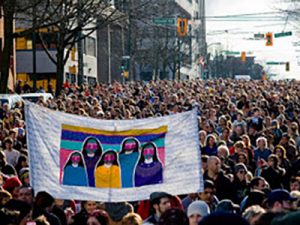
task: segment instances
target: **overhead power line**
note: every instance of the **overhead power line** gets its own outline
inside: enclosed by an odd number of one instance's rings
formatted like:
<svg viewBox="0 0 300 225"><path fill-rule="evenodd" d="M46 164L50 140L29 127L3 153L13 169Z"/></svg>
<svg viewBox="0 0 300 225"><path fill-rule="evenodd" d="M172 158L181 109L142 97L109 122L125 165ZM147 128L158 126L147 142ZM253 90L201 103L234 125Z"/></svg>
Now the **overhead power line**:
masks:
<svg viewBox="0 0 300 225"><path fill-rule="evenodd" d="M240 14L223 15L213 16L206 16L206 18L217 18L232 17L250 16L265 15L270 15L281 14L281 12L275 11L277 12L273 11L271 12L264 12L256 13Z"/></svg>

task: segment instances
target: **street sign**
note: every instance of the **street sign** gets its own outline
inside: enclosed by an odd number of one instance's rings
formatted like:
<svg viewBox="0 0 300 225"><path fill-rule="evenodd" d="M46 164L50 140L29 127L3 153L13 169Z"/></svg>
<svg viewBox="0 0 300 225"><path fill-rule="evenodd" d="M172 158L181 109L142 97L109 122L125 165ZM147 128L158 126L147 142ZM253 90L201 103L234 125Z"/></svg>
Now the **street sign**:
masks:
<svg viewBox="0 0 300 225"><path fill-rule="evenodd" d="M153 21L154 24L161 25L176 25L176 19L174 18L154 18Z"/></svg>
<svg viewBox="0 0 300 225"><path fill-rule="evenodd" d="M281 62L269 61L271 62L266 62L267 65L283 65L287 63L285 62Z"/></svg>
<svg viewBox="0 0 300 225"><path fill-rule="evenodd" d="M254 34L254 39L257 40L263 40L265 38L265 34L257 33L258 34Z"/></svg>
<svg viewBox="0 0 300 225"><path fill-rule="evenodd" d="M290 32L286 32L278 33L274 34L274 37L277 38L289 36L293 35L292 34L291 30Z"/></svg>
<svg viewBox="0 0 300 225"><path fill-rule="evenodd" d="M240 55L241 53L242 52L234 51L225 51L223 52L227 55Z"/></svg>
<svg viewBox="0 0 300 225"><path fill-rule="evenodd" d="M298 41L296 42L292 42L293 46L300 46L300 42Z"/></svg>

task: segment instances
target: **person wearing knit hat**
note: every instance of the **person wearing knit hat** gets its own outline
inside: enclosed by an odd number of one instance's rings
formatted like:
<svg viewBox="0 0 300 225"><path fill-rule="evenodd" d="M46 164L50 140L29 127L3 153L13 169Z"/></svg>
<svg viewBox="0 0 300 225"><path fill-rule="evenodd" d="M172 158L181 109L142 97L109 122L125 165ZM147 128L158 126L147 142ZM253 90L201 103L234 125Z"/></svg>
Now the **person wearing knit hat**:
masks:
<svg viewBox="0 0 300 225"><path fill-rule="evenodd" d="M20 186L22 186L22 184L18 177L14 176L15 177L11 177L6 180L3 186L4 189L11 193L13 198L17 198L18 196L18 195L17 191Z"/></svg>
<svg viewBox="0 0 300 225"><path fill-rule="evenodd" d="M216 210L214 211L217 212L232 213L236 213L238 212L240 207L238 206L240 205L235 204L229 199L225 199L221 200L217 206Z"/></svg>
<svg viewBox="0 0 300 225"><path fill-rule="evenodd" d="M198 225L202 218L210 214L210 210L209 207L204 201L198 200L199 201L194 201L194 202L190 204L187 210L187 215L189 219L189 224L192 225Z"/></svg>
<svg viewBox="0 0 300 225"><path fill-rule="evenodd" d="M247 168L244 163L239 163L235 165L235 169L234 178L232 184L232 190L234 190L232 201L239 204L242 201L246 194L248 190L248 185L249 187L247 180L246 175L248 171Z"/></svg>
<svg viewBox="0 0 300 225"><path fill-rule="evenodd" d="M247 172L248 171L247 168L244 163L239 163L235 165L235 173L237 173L242 170L243 171Z"/></svg>
<svg viewBox="0 0 300 225"><path fill-rule="evenodd" d="M19 171L19 177L23 185L28 186L30 185L29 174L29 168L27 167L23 168Z"/></svg>
<svg viewBox="0 0 300 225"><path fill-rule="evenodd" d="M133 212L133 208L131 204L123 202L119 202L121 203L105 203L105 208L109 216L109 220L115 221L116 222L121 221L124 216L131 212Z"/></svg>

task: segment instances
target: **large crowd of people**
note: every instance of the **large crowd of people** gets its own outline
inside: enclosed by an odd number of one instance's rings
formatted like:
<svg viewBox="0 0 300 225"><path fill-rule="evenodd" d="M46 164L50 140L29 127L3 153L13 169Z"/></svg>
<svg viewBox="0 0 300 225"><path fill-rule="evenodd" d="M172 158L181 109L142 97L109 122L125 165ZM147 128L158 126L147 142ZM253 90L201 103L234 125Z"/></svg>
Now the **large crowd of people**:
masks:
<svg viewBox="0 0 300 225"><path fill-rule="evenodd" d="M204 184L204 188L202 192L179 196L173 196L165 192L153 192L147 200L139 202L105 203L96 201L87 201L54 199L51 193L43 192L35 193L30 185L24 111L24 103L20 102L13 109L6 104L0 105L0 186L0 224L9 225L107 225L115 224L124 225L147 224L162 225L249 224L253 225L300 224L300 96L300 82L295 80L291 81L250 81L217 79L219 80L165 81L136 82L89 85L85 84L79 87L73 84L65 83L60 95L46 101L41 98L35 103L54 110L106 120L140 119L151 117L159 117L191 110L197 110L198 114L199 136ZM30 87L19 82L17 92L30 92Z"/></svg>

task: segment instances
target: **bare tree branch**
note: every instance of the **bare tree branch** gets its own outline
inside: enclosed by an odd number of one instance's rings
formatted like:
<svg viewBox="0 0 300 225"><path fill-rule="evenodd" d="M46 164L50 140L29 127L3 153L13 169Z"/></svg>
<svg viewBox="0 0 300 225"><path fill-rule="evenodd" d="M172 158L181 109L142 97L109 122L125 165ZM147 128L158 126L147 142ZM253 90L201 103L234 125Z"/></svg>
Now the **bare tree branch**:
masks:
<svg viewBox="0 0 300 225"><path fill-rule="evenodd" d="M42 45L43 48L45 52L51 61L56 65L57 65L57 61L53 58L49 51L47 46L46 45L42 35L42 33L38 33L38 35L41 41Z"/></svg>

